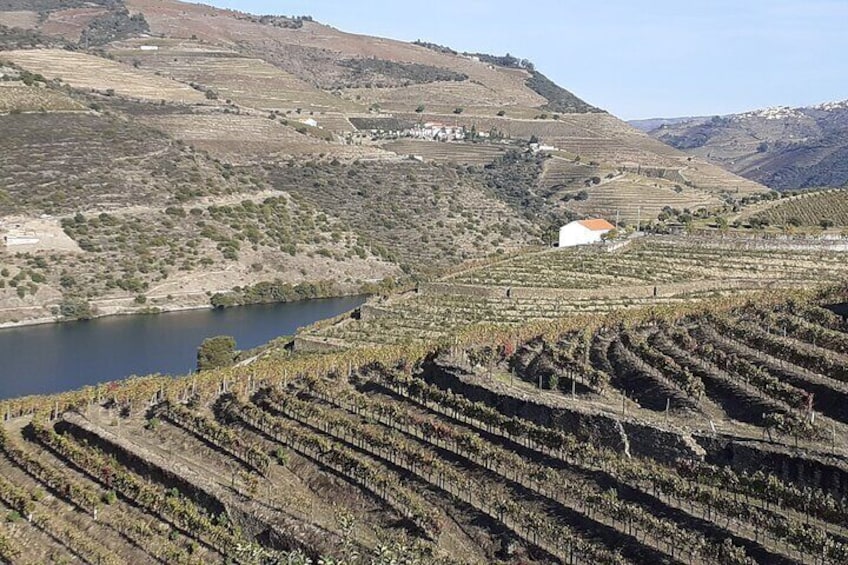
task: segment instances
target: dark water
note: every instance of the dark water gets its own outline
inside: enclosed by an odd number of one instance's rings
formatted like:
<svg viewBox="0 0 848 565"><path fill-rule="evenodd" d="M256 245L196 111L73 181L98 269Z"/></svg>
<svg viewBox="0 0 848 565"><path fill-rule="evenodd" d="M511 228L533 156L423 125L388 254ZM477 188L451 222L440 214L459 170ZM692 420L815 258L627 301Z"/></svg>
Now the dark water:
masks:
<svg viewBox="0 0 848 565"><path fill-rule="evenodd" d="M186 374L195 368L197 347L205 338L220 335L234 336L239 349L249 349L265 343L276 337L293 334L298 328L342 313L357 307L365 301L363 296L297 302L285 304L250 306L219 310L202 310L151 315L110 317L87 321L0 330L0 398L9 398L33 394L47 394L77 389L83 386L121 379L129 375L164 374Z"/></svg>

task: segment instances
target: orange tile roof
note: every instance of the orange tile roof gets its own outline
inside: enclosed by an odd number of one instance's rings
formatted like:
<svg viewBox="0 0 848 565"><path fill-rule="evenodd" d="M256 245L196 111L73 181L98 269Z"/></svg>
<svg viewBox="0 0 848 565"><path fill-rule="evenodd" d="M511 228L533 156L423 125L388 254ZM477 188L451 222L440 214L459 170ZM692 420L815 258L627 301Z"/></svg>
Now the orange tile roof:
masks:
<svg viewBox="0 0 848 565"><path fill-rule="evenodd" d="M592 231L603 231L615 229L615 226L603 219L588 219L579 221L580 224L585 227Z"/></svg>

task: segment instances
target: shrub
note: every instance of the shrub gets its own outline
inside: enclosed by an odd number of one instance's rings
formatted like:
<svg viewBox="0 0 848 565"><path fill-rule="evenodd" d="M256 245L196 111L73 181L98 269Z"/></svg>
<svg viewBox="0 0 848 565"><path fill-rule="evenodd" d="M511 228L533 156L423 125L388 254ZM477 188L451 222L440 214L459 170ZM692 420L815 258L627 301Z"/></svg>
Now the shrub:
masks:
<svg viewBox="0 0 848 565"><path fill-rule="evenodd" d="M85 300L77 298L67 298L60 304L59 311L60 315L67 319L85 320L90 319L94 316L94 312L90 304Z"/></svg>
<svg viewBox="0 0 848 565"><path fill-rule="evenodd" d="M231 366L234 361L236 353L235 349L236 345L235 339L231 336L215 336L217 337L208 338L203 341L197 352L197 369L200 371Z"/></svg>
<svg viewBox="0 0 848 565"><path fill-rule="evenodd" d="M107 505L113 505L117 500L117 494L113 491L108 491L102 495L102 502Z"/></svg>
<svg viewBox="0 0 848 565"><path fill-rule="evenodd" d="M287 451L279 446L274 452L274 456L276 460L279 465L284 466L288 464L289 460L289 455Z"/></svg>

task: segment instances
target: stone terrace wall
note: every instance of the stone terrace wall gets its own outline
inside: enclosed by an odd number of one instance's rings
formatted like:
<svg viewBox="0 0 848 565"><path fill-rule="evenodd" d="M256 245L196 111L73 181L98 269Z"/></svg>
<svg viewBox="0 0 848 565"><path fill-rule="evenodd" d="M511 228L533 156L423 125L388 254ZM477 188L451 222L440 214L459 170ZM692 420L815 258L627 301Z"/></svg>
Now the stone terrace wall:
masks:
<svg viewBox="0 0 848 565"><path fill-rule="evenodd" d="M610 287L591 289L545 288L465 285L446 283L428 283L419 285L419 292L424 295L437 296L454 295L480 298L517 299L548 299L601 300L630 299L669 298L722 290L761 289L769 285L766 281L738 280L706 280L668 284Z"/></svg>
<svg viewBox="0 0 848 565"><path fill-rule="evenodd" d="M848 462L844 458L812 453L757 441L741 441L726 437L696 436L696 440L707 450L707 461L714 464L730 466L734 471L752 473L759 471L776 476L786 482L802 486L808 486L829 492L837 498L848 496Z"/></svg>
<svg viewBox="0 0 848 565"><path fill-rule="evenodd" d="M549 404L543 399L516 396L501 388L498 383L477 377L460 368L430 360L423 366L423 376L430 384L465 396L473 402L481 402L494 407L506 415L525 419L534 423L562 430L575 435L582 440L621 452L628 450L631 455L652 458L662 462L671 463L681 458L703 459L704 451L688 434L662 429L633 419L595 411L584 407Z"/></svg>

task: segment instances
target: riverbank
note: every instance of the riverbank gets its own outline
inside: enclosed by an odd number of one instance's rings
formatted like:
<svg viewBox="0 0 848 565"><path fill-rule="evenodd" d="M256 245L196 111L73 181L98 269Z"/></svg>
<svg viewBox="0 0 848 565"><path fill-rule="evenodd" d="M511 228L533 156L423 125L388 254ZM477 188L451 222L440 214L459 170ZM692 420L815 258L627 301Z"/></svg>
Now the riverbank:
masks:
<svg viewBox="0 0 848 565"><path fill-rule="evenodd" d="M123 316L147 316L168 313L248 306L260 304L285 304L306 300L330 298L345 298L369 294L361 286L343 285L334 285L331 292L319 293L297 299L274 300L226 304L214 301L213 298L230 294L232 289L224 289L214 292L194 292L148 297L144 304L139 304L133 296L107 298L89 301L90 315L82 319L91 320ZM56 302L35 306L22 306L6 308L0 308L0 320L12 313L30 311L37 312L41 316L22 319L14 319L0 322L0 330L57 324L80 321L80 318L66 317L45 314L60 308L61 304Z"/></svg>
<svg viewBox="0 0 848 565"><path fill-rule="evenodd" d="M283 303L248 306L223 309L199 308L168 312L157 316L123 315L105 316L94 320L0 330L0 356L4 361L0 366L0 399L73 390L88 385L122 380L132 375L183 375L195 370L197 349L204 339L220 335L233 336L238 350L250 352L282 336L292 336L300 329L319 321L345 315L365 302L365 296L349 296Z"/></svg>

